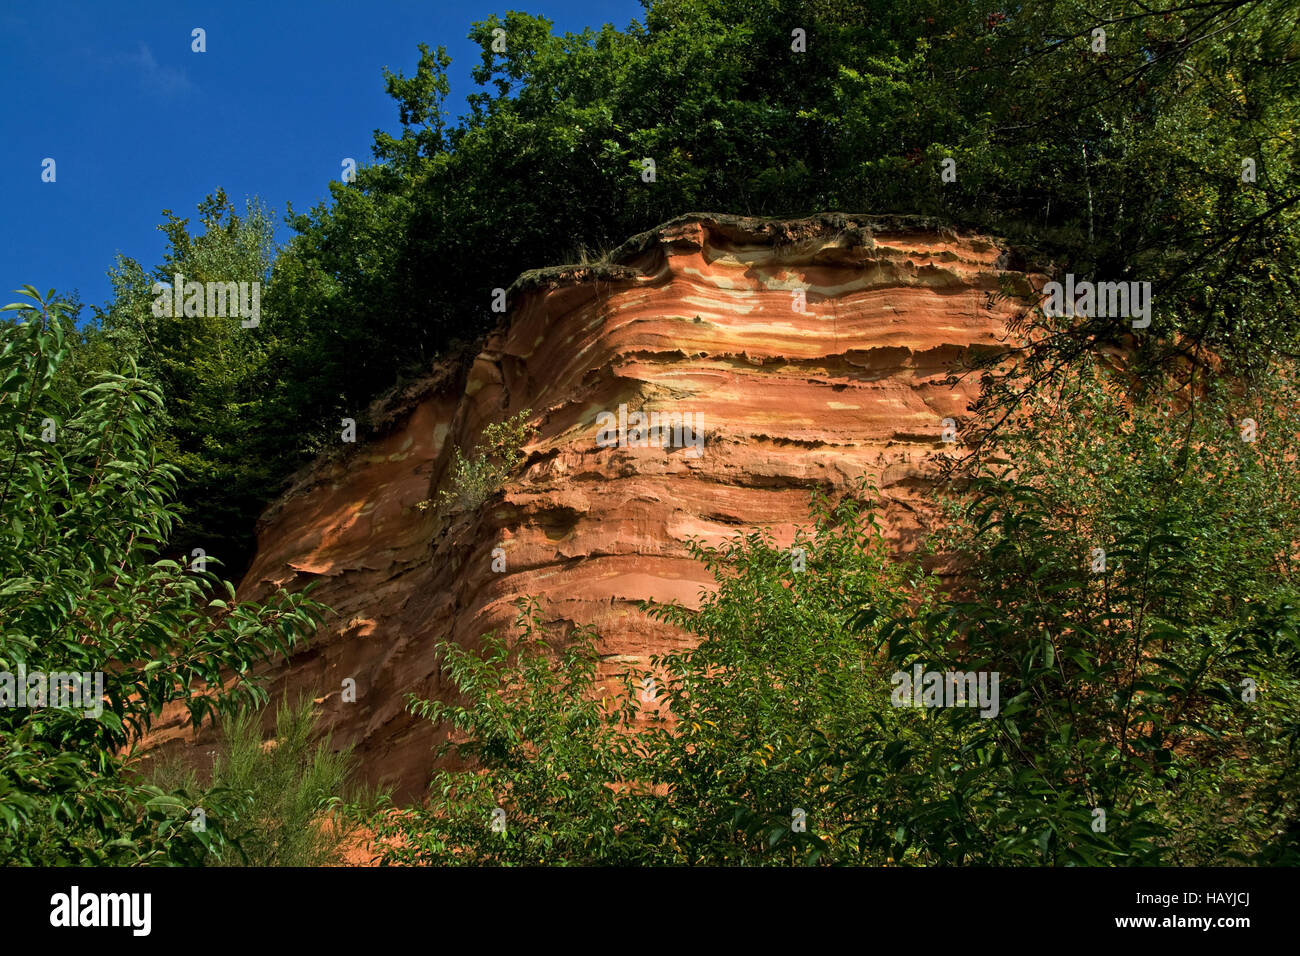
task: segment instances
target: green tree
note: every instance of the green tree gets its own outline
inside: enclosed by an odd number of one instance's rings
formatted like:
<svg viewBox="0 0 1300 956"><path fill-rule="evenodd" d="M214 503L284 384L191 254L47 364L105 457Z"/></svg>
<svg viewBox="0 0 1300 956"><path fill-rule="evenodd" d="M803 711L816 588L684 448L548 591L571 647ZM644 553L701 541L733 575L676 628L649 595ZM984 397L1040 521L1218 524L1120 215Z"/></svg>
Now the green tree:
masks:
<svg viewBox="0 0 1300 956"><path fill-rule="evenodd" d="M245 327L233 304L221 315L200 315L175 314L170 306L155 316L156 282L170 290L178 273L184 282L267 283L275 250L270 213L254 200L248 203L244 217L237 215L222 189L198 204L202 234L190 235L189 220L163 210L168 247L161 264L149 272L125 256L111 273L115 299L100 315L101 336L120 354L139 357L140 373L160 389L168 412L162 444L182 474L178 494L178 525L171 543L183 555L198 547L224 562L236 576L252 556L254 519L262 506L276 494L285 475L297 461L270 420L268 395L277 387L270 361L276 350L274 314L264 309L255 327Z"/></svg>
<svg viewBox="0 0 1300 956"><path fill-rule="evenodd" d="M837 501L814 495L811 527L799 530L789 548L778 547L771 535L760 530L713 547L692 541L690 549L718 584L695 611L680 605L645 605L650 614L691 634L691 646L655 659L646 675L660 688L665 707L645 736L652 777L666 792L675 862L695 865L888 862L888 848L859 841L836 798L846 769L825 759L853 743L874 766L887 767L906 743L930 740L934 725L891 705L889 675L881 664L871 629L861 630L851 624L862 601L870 601L883 620L933 587L918 567L893 559L875 515L875 490L866 485Z"/></svg>
<svg viewBox="0 0 1300 956"><path fill-rule="evenodd" d="M69 864L196 862L212 851L221 853L234 806L207 806L208 829L193 830L189 794L167 794L128 778L134 748L166 703L181 702L195 724L218 712L265 699L254 665L288 652L312 632L323 608L302 594L279 593L264 605L235 601L233 588L208 571L157 557L173 528L176 470L156 448L162 397L137 375L104 373L72 403L65 400L58 384L70 330L65 308L27 289L28 302L7 307L18 319L0 327L0 638L0 672L99 674L102 681L81 708L55 705L0 708L0 858L13 863Z"/></svg>

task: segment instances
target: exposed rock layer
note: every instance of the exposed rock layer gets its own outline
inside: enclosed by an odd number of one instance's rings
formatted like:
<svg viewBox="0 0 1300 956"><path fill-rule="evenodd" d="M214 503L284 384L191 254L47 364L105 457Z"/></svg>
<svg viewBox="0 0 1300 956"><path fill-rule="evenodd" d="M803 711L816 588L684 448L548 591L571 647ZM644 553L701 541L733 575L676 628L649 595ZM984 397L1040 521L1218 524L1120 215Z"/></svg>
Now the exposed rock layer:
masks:
<svg viewBox="0 0 1300 956"><path fill-rule="evenodd" d="M385 433L321 460L262 518L257 555L239 590L245 599L316 580L315 597L337 610L308 648L275 672L272 693L311 692L337 742L354 742L369 778L393 781L404 798L420 793L429 776L433 738L429 725L404 714L404 696L447 694L434 645L443 638L472 643L487 630L511 628L519 596L536 595L549 621L595 625L612 666L676 646L684 637L637 610L642 598L695 604L711 579L684 551L688 536L715 541L756 526L768 526L783 543L806 518L809 494L816 485L843 487L865 474L882 490L887 531L900 548L911 547L929 515L925 458L942 447L943 418L961 419L977 385L971 380L953 387L944 381L970 349L995 348L1017 302L994 298L1006 280L1026 291L1025 277L990 238L953 233L923 221L835 215L784 223L691 214L629 241L601 265L529 272L511 288L509 317L470 363L449 363L390 402ZM416 506L449 485L453 448L472 449L484 426L529 408L537 428L524 465L504 489L475 512L446 515ZM617 413L621 403L631 412L696 413L706 441L698 458L687 448L599 446L598 413ZM180 742L183 731L174 720L156 735ZM341 700L343 680L356 680L357 702ZM505 571L493 571L493 548L504 548ZM795 311L799 289L806 290L806 310Z"/></svg>

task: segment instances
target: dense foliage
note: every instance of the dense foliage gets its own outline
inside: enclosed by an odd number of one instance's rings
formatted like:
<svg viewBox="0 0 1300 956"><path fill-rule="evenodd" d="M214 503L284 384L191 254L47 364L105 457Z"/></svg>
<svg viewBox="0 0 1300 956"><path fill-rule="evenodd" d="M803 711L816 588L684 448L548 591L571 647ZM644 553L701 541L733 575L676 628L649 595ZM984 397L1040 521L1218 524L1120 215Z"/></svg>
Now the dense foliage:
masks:
<svg viewBox="0 0 1300 956"><path fill-rule="evenodd" d="M208 805L206 829L190 828L193 801L132 780L127 771L138 743L166 703L183 704L195 723L242 705L259 705L265 697L252 667L298 646L314 629L322 609L305 595L281 592L264 605L236 602L231 584L218 580L200 558L183 564L158 556L174 526L175 470L156 445L161 397L128 366L122 374L104 372L72 401L65 400L60 373L72 328L63 308L28 289L29 301L11 307L17 319L0 326L0 671L21 680L21 674L99 674L79 706L17 706L12 698L0 712L0 860L46 864L82 863L195 862L224 844L223 823L236 808Z"/></svg>

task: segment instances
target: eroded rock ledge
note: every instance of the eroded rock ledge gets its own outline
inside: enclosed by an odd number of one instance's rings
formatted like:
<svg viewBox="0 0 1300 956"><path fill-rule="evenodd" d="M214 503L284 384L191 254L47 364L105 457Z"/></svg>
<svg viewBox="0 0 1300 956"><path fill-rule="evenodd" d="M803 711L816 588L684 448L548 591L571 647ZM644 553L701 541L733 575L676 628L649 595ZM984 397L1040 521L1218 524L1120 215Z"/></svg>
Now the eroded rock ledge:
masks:
<svg viewBox="0 0 1300 956"><path fill-rule="evenodd" d="M944 380L971 349L998 349L1002 330L1020 303L994 298L1005 281L1027 291L1024 266L989 237L955 233L926 220L834 214L783 222L691 213L628 241L603 263L526 272L509 291L510 313L470 362L449 360L387 403L385 433L316 462L262 518L257 555L239 590L244 599L317 580L316 597L336 610L310 646L275 673L272 694L307 692L320 700L324 723L339 743L354 742L369 779L394 782L403 798L422 793L431 765L431 728L404 714L404 694L447 694L433 645L446 638L472 643L487 630L511 628L518 596L536 595L551 621L596 625L609 660L643 659L681 642L683 636L639 613L635 603L646 598L695 604L711 580L683 547L690 535L714 541L755 526L768 526L784 542L806 518L810 489L872 477L885 497L887 531L900 549L912 548L930 512L924 458L941 447L942 419L962 417L977 385L948 386ZM537 430L518 476L476 512L446 515L416 507L447 486L453 447L471 450L483 427L531 407ZM597 446L597 415L628 410L698 413L706 439L701 457L680 448ZM183 747L191 739L175 717L154 735ZM357 702L341 701L342 683L355 678ZM506 571L494 573L492 551L504 548ZM793 311L797 289L806 290L806 311Z"/></svg>

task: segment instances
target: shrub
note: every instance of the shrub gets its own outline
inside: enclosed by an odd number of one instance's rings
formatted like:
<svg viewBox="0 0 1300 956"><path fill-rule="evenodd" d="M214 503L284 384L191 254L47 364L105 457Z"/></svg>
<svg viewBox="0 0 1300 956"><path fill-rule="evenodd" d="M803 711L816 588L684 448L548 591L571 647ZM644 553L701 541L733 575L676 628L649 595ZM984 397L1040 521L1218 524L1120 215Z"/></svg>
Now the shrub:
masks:
<svg viewBox="0 0 1300 956"><path fill-rule="evenodd" d="M475 510L502 487L523 460L522 446L527 443L533 427L527 422L532 410L524 409L515 416L503 422L486 425L473 456L467 459L456 449L451 478L451 488L441 490L437 498L441 510Z"/></svg>
<svg viewBox="0 0 1300 956"><path fill-rule="evenodd" d="M1278 372L1248 389L1194 375L1179 382L1149 378L1146 397L1135 398L1126 379L1084 360L1051 388L1031 394L1000 440L999 457L1014 464L981 467L945 540L965 565L960 589L940 605L899 617L885 633L900 669L919 659L941 663L958 648L979 666L1001 673L1002 710L990 721L959 711L938 712L939 719L968 727L974 737L954 759L963 766L945 811L963 824L957 838L945 843L919 807L902 816L904 842L936 862L1213 865L1275 854L1300 805L1294 717L1300 698L1296 667L1299 615L1294 575L1300 478L1291 444L1300 425L1295 382ZM1257 419L1259 438L1243 441L1242 422Z"/></svg>
<svg viewBox="0 0 1300 956"><path fill-rule="evenodd" d="M409 709L450 734L437 752L438 758L453 758L454 767L434 772L428 805L405 814L379 813L372 820L385 862L473 865L575 864L637 861L636 849L625 833L636 744L622 732L631 719L629 696L601 691L594 633L588 629L568 634L563 650L550 647L536 602L520 601L517 624L522 634L513 648L495 634L485 635L481 654L444 641L439 647L448 675L461 695L458 703L409 698Z"/></svg>
<svg viewBox="0 0 1300 956"><path fill-rule="evenodd" d="M698 611L672 604L645 609L701 638L699 645L604 678L595 634L587 628L550 640L535 602L522 604L516 644L489 634L480 653L448 643L440 646L459 699L454 703L411 699L411 711L432 721L448 736L438 756L449 763L433 775L428 806L374 818L388 862L483 864L759 864L887 861L889 845L860 846L846 811L835 804L842 774L826 760L826 751L860 744L863 727L876 727L876 744L865 752L891 759L904 741L947 753L953 734L947 726L891 707L888 678L870 637L849 626L862 598L868 594L892 612L910 594L929 589L925 576L890 560L869 502L848 498L837 504L816 499L814 528L799 533L800 558L759 531L712 548L695 541L691 549L720 582ZM492 830L493 812L500 809L504 832ZM806 815L806 829L793 828L796 809Z"/></svg>
<svg viewBox="0 0 1300 956"><path fill-rule="evenodd" d="M317 715L312 699L303 696L294 706L283 700L277 708L273 738L263 741L261 714L243 709L224 722L221 744L200 802L213 793L238 807L238 822L227 828L227 836L235 851L208 860L216 865L317 866L339 862L350 832L334 809L346 799L358 797L347 785L356 763L349 748L335 752L329 737L316 740ZM200 790L197 774L170 766L161 767L153 779L165 789Z"/></svg>

